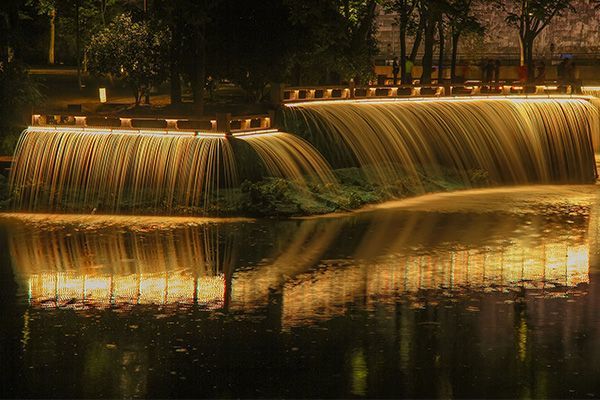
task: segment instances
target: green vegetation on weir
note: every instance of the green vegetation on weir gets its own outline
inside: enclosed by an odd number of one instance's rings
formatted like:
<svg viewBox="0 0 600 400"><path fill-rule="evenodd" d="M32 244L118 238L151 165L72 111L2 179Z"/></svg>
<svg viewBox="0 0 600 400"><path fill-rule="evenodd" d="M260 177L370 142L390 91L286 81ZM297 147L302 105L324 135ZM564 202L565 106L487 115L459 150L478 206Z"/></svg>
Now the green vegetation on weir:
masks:
<svg viewBox="0 0 600 400"><path fill-rule="evenodd" d="M4 210L8 208L10 204L10 200L9 189L8 180L5 176L0 174L0 210Z"/></svg>
<svg viewBox="0 0 600 400"><path fill-rule="evenodd" d="M183 207L174 207L170 214L183 215L235 216L268 217L284 218L288 217L317 215L354 210L369 204L375 204L394 199L415 196L420 194L458 190L467 188L458 174L448 171L439 176L421 176L424 185L408 177L400 179L390 186L383 186L371 183L365 171L358 168L335 169L339 185L301 184L281 178L266 178L252 182L246 180L238 188L220 190L218 197L205 208ZM137 214L163 214L167 207L161 203L124 203L117 212ZM55 212L110 213L110 209L105 211L100 203L97 208L84 210L68 201L69 196L65 195L60 209L51 210ZM0 210L10 210L10 192L6 177L0 175ZM468 171L471 187L480 187L490 185L486 172L479 170Z"/></svg>
<svg viewBox="0 0 600 400"><path fill-rule="evenodd" d="M358 168L348 168L334 171L340 183L338 187L312 184L304 186L279 178L270 178L254 183L245 182L237 192L232 203L221 203L230 209L222 209L224 213L242 214L254 216L272 216L283 217L316 215L337 212L354 210L369 204L379 203L397 198L410 197L425 193L457 190L467 188L455 174L448 173L437 177L426 177L423 187L413 179L406 177L399 180L392 186L384 187L373 183L369 181L362 170ZM486 173L482 171L471 171L471 183L476 186L485 186L489 184Z"/></svg>

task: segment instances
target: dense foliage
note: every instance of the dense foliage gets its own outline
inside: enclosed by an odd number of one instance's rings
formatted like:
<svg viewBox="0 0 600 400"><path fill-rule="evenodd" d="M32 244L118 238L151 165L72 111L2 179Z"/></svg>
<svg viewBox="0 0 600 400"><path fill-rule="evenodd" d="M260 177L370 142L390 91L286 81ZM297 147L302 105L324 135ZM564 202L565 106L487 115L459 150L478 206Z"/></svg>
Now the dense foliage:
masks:
<svg viewBox="0 0 600 400"><path fill-rule="evenodd" d="M120 14L105 28L92 37L88 51L88 63L90 71L94 73L107 75L121 79L130 86L134 94L136 105L140 103L142 95L149 90L152 85L160 83L164 78L165 72L163 66L167 60L166 46L169 35L165 30L152 29L149 22L143 21L133 21L130 14Z"/></svg>
<svg viewBox="0 0 600 400"><path fill-rule="evenodd" d="M351 79L361 83L374 79L376 16L380 10L397 13L400 77L406 84L411 77L406 75L406 60L423 66L422 82L428 82L436 76L443 76L444 63L450 51L451 78L456 79L456 55L463 36L468 33L482 34L483 29L475 11L479 4L495 3L507 22L518 31L521 44L521 63L528 66L532 61L531 52L535 39L557 16L571 11L574 0L249 0L242 1L223 0L3 0L0 4L0 57L4 63L14 60L37 64L65 64L123 80L135 91L136 104L149 87L169 82L172 104L182 103L182 93L189 88L197 112L203 113L207 82L229 81L240 86L250 102L259 102L265 99L271 83L280 82L301 85L348 83Z"/></svg>
<svg viewBox="0 0 600 400"><path fill-rule="evenodd" d="M37 104L42 100L38 84L30 78L25 69L19 64L15 62L8 63L0 61L0 154L11 154L15 146L22 129L30 120L32 107Z"/></svg>

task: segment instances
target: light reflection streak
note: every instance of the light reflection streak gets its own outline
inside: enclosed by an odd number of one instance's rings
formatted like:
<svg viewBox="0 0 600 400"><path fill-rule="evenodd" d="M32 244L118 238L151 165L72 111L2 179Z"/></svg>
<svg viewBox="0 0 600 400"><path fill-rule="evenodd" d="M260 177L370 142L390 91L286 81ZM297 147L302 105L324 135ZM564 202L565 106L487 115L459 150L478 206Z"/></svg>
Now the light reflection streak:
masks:
<svg viewBox="0 0 600 400"><path fill-rule="evenodd" d="M431 255L393 255L379 262L319 269L286 284L283 294L283 326L290 327L300 325L345 314L350 304L365 298L369 307L384 301L395 301L399 295L416 294L421 291L439 290L456 291L468 290L545 289L558 287L569 288L589 282L589 248L585 245L572 246L565 243L548 243L530 247L521 241L504 248L450 251Z"/></svg>
<svg viewBox="0 0 600 400"><path fill-rule="evenodd" d="M30 305L45 307L106 307L112 304L154 304L158 305L173 304L192 304L197 303L212 308L223 307L225 283L224 275L207 276L197 279L188 271L177 271L168 273L143 273L119 276L111 275L81 275L66 273L45 273L35 274L29 277L28 283L32 288L30 300Z"/></svg>
<svg viewBox="0 0 600 400"><path fill-rule="evenodd" d="M225 297L225 275L230 269L234 251L229 240L220 241L218 226L200 226L193 229L183 229L175 234L171 231L143 233L137 232L79 232L75 230L56 230L38 231L30 225L29 241L24 241L19 237L11 237L8 243L17 274L25 279L30 304L34 306L83 308L88 307L107 307L117 304L154 304L158 305L177 304L197 304L210 308L223 307Z"/></svg>
<svg viewBox="0 0 600 400"><path fill-rule="evenodd" d="M594 241L595 224L582 219L576 225L563 218L554 223L526 223L521 217L482 215L469 219L460 214L396 213L381 212L374 215L359 215L349 218L281 222L281 228L272 222L273 235L263 239L273 246L261 247L245 239L253 235L254 224L227 225L233 230L220 234L218 225L186 226L176 229L161 229L145 232L122 230L79 231L58 226L51 229L25 223L15 229L9 241L12 262L17 276L33 307L101 308L126 305L197 305L210 309L220 308L238 312L247 312L267 307L273 292L281 293L281 327L285 329L343 315L350 304L359 303L368 308L433 291L450 295L471 291L552 290L566 291L589 282L590 246ZM240 261L238 254L243 254L247 265ZM356 237L349 242L348 235Z"/></svg>

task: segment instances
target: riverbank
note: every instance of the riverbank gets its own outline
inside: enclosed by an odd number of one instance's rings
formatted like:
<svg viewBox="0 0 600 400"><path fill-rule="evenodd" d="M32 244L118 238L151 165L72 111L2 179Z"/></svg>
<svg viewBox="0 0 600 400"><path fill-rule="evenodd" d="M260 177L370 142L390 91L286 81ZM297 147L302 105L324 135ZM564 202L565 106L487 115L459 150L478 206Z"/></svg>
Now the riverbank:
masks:
<svg viewBox="0 0 600 400"><path fill-rule="evenodd" d="M469 185L455 171L443 170L437 177L420 173L420 180L405 175L391 185L379 185L369 178L369 171L358 168L346 168L333 171L338 183L334 185L297 182L281 178L266 178L253 182L245 181L237 188L221 190L206 207L173 207L166 213L165 203L160 201L131 203L124 201L120 204L119 210L104 210L101 204L89 209L82 209L78 204L70 202L67 193L56 203L62 205L49 211L41 205L35 210L63 213L76 213L80 214L109 213L155 215L204 216L209 217L272 217L281 218L311 216L352 211L371 204L379 204L391 200L412 197L428 193L446 192L475 187L486 187L491 185L484 170L468 171ZM8 179L0 174L0 210L11 210L11 196Z"/></svg>

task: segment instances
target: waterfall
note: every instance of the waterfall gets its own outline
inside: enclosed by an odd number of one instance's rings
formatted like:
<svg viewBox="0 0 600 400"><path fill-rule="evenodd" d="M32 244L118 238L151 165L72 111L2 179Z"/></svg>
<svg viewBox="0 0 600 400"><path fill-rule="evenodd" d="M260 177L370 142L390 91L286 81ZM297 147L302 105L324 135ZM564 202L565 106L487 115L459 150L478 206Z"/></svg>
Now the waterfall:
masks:
<svg viewBox="0 0 600 400"><path fill-rule="evenodd" d="M259 135L251 135L238 139L221 135L204 136L130 133L67 128L43 129L33 127L24 132L17 147L10 180L15 208L21 210L44 211L93 211L112 212L156 210L169 213L185 211L190 208L204 212L215 204L231 195L231 189L237 188L248 170L259 168L259 177L283 177L304 185L308 179L323 183L336 183L327 163L307 142L296 136L276 131ZM241 156L244 152L239 143L250 145L251 158Z"/></svg>
<svg viewBox="0 0 600 400"><path fill-rule="evenodd" d="M244 180L255 182L270 177L283 178L307 189L308 196L318 197L319 189L341 194L333 168L359 167L367 179L369 189L383 194L382 199L405 195L407 191L421 193L442 188L446 177L464 187L487 184L590 183L596 178L594 146L600 143L600 112L595 98L490 97L484 98L392 99L372 101L323 101L289 104L284 107L283 123L288 133L272 130L241 133L231 136L220 134L193 134L66 127L31 127L24 132L17 147L10 177L11 196L15 209L27 211L129 213L133 212L179 214L214 214L229 209L224 205L236 203Z"/></svg>
<svg viewBox="0 0 600 400"><path fill-rule="evenodd" d="M284 113L285 124L290 130L292 126L317 146L336 167L354 165L362 167L373 182L383 185L393 185L405 175L422 184L428 177L439 176L449 169L459 175L465 185L471 185L469 170L482 170L489 175L490 181L505 184L520 184L560 182L581 183L594 181L596 174L592 139L599 137L600 121L597 108L585 99L555 98L453 98L449 99L392 100L376 101L336 101L293 104L287 106Z"/></svg>

